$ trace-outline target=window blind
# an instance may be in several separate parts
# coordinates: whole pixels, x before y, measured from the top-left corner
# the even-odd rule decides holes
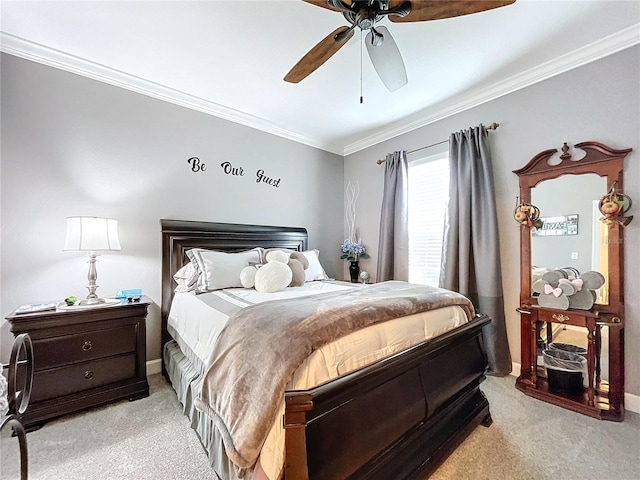
[[[449,161],[447,153],[441,154],[412,162],[408,166],[408,233],[409,237],[408,256],[409,282],[437,286],[439,282],[445,214],[449,193]]]

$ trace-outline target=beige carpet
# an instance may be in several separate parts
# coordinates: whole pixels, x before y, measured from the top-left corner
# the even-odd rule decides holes
[[[40,429],[27,434],[29,453],[29,478],[33,480],[72,480],[133,479],[140,480],[179,479],[184,480],[211,479],[216,477],[210,471],[205,453],[182,411],[171,387],[160,374],[149,377],[150,396],[134,402],[123,400],[51,421]],[[0,475],[1,480],[18,478],[17,439],[8,437],[3,430],[0,442],[2,467]]]
[[[514,388],[514,377],[487,378],[482,387],[489,399],[494,422],[490,428],[478,427],[432,476],[432,480],[469,479],[526,479],[627,480],[640,479],[640,415],[628,413],[623,423],[602,422],[529,398]],[[30,461],[30,478],[36,480],[109,479],[173,479],[190,480],[214,478],[209,469],[205,454],[179,407],[174,392],[160,375],[150,376],[151,396],[135,402],[121,401],[49,422],[42,429],[28,434]],[[1,454],[1,479],[18,479],[17,440],[4,432],[0,440]]]

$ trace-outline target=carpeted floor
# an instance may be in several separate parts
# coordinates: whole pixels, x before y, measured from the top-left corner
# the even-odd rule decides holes
[[[598,421],[527,397],[514,388],[514,377],[491,378],[482,385],[489,400],[494,422],[490,428],[478,427],[432,476],[431,480],[472,479],[526,479],[627,480],[640,479],[640,415],[627,412],[624,423]],[[201,480],[213,478],[204,452],[182,413],[172,389],[159,374],[150,377],[151,396],[134,402],[121,401],[49,422],[41,429],[28,434],[30,478],[34,480],[162,479]],[[18,479],[17,440],[3,432],[0,442],[1,452],[0,479]]]

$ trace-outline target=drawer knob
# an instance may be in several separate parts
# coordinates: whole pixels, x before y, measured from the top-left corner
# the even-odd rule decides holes
[[[90,341],[85,341],[81,348],[82,348],[83,351],[87,351],[91,350],[92,346],[92,342]]]
[[[568,320],[571,318],[563,314],[554,314],[553,313],[552,318],[560,322],[564,322]]]
[[[84,376],[85,379],[90,380],[94,377],[94,372],[92,371],[85,371]]]

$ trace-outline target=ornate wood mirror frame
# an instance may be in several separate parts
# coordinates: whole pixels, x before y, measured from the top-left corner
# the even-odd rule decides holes
[[[609,226],[608,237],[608,272],[609,300],[607,305],[596,304],[591,310],[557,310],[541,307],[532,293],[532,257],[531,228],[521,224],[521,270],[520,311],[521,317],[521,373],[515,386],[530,396],[597,418],[615,420],[623,420],[624,372],[624,311],[623,226],[614,221]],[[597,142],[591,141],[575,144],[574,148],[585,152],[585,157],[573,159],[566,142],[558,163],[551,165],[548,161],[559,151],[555,149],[545,150],[534,157],[522,168],[513,172],[518,175],[520,199],[522,203],[531,204],[532,190],[539,183],[566,175],[595,174],[606,179],[608,192],[615,184],[616,190],[623,191],[623,173],[624,159],[632,149],[616,150]],[[540,328],[543,322],[565,323],[587,328],[588,341],[588,385],[583,393],[555,391],[549,387],[545,374],[538,364],[538,345]],[[604,326],[609,328],[609,384],[600,381],[600,329]]]

